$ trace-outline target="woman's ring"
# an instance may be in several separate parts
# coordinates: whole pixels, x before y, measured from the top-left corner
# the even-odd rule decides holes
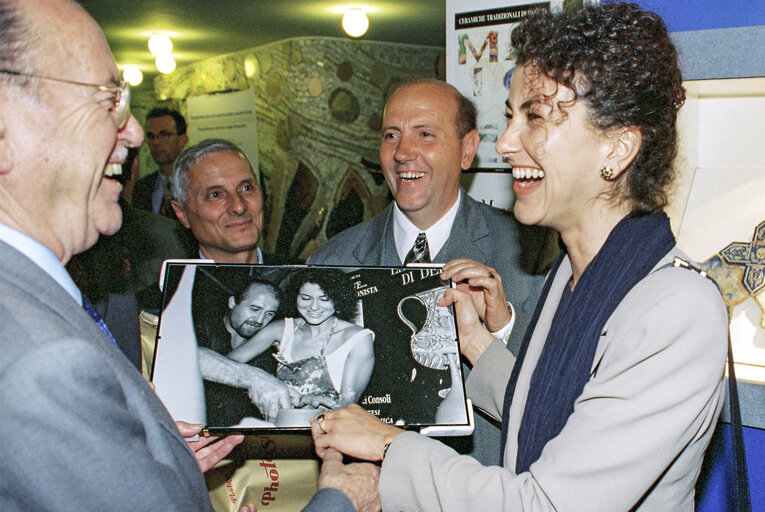
[[[320,429],[326,434],[327,433],[323,426],[323,422],[325,421],[325,413],[321,413],[316,416],[315,420]]]

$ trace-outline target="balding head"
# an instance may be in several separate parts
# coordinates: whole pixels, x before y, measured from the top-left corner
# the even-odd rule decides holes
[[[384,176],[398,206],[405,216],[421,230],[427,229],[440,219],[455,203],[459,195],[459,183],[461,171],[470,167],[479,143],[478,135],[475,128],[474,108],[452,86],[436,80],[423,80],[407,84],[396,90],[387,103],[384,113],[380,160]]]
[[[0,78],[0,221],[45,245],[63,262],[94,244],[100,234],[111,234],[120,227],[121,211],[117,203],[121,186],[116,180],[103,177],[106,171],[119,172],[127,154],[127,148],[140,145],[143,137],[141,128],[128,112],[127,94],[103,34],[93,19],[77,4],[68,0],[0,0],[0,57],[5,71]]]
[[[385,109],[392,98],[400,91],[408,87],[423,85],[432,87],[434,91],[441,91],[440,94],[445,94],[450,96],[454,99],[455,107],[454,127],[459,137],[461,138],[471,131],[477,129],[477,111],[475,105],[468,99],[460,93],[460,91],[450,84],[436,79],[418,79],[402,85],[397,88],[386,103]]]

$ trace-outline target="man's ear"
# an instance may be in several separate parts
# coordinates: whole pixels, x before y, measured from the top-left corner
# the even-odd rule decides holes
[[[180,222],[185,228],[190,229],[190,225],[184,208],[182,207],[180,203],[175,200],[171,200],[171,205],[175,212],[176,216]]]
[[[229,309],[233,309],[235,307],[236,303],[235,298],[234,296],[230,296],[228,300],[228,305]]]
[[[185,147],[188,141],[188,139],[187,134],[183,134],[179,136],[179,140],[181,143],[181,147]]]
[[[480,137],[475,129],[467,133],[462,139],[461,147],[462,151],[461,168],[465,170],[469,169],[476,154],[480,141]]]
[[[610,150],[606,156],[606,160],[605,165],[613,169],[613,179],[619,176],[632,162],[636,157],[642,145],[642,134],[639,128],[635,126],[627,126],[617,128],[609,133],[610,145]]]

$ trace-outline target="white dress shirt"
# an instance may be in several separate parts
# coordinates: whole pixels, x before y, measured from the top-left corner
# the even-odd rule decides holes
[[[257,264],[262,264],[264,263],[263,259],[263,255],[259,247],[256,247],[257,256],[258,256]],[[205,257],[200,248],[199,253],[199,259],[203,260],[206,262],[214,262],[214,260]]]
[[[449,238],[453,223],[456,217],[459,207],[461,196],[461,191],[458,191],[458,196],[455,202],[447,212],[434,224],[424,231],[427,238],[429,253],[432,260],[435,257],[445,244]],[[393,234],[398,255],[402,264],[413,245],[418,234],[423,231],[410,221],[394,201],[393,210],[393,215],[394,219],[393,228]]]

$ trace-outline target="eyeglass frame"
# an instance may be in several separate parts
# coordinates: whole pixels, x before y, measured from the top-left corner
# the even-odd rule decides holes
[[[177,132],[170,132],[162,130],[155,134],[151,132],[145,131],[145,139],[148,141],[158,140],[163,142],[169,140],[173,136],[177,136],[182,135],[176,131]]]
[[[7,69],[0,69],[0,73],[8,74],[21,77],[33,78],[77,85],[95,88],[100,91],[108,92],[114,94],[113,104],[109,112],[113,112],[116,125],[119,131],[126,125],[130,114],[130,97],[131,99],[130,85],[126,80],[120,80],[120,85],[114,86],[87,83],[66,79],[56,78],[39,75],[25,73]]]

